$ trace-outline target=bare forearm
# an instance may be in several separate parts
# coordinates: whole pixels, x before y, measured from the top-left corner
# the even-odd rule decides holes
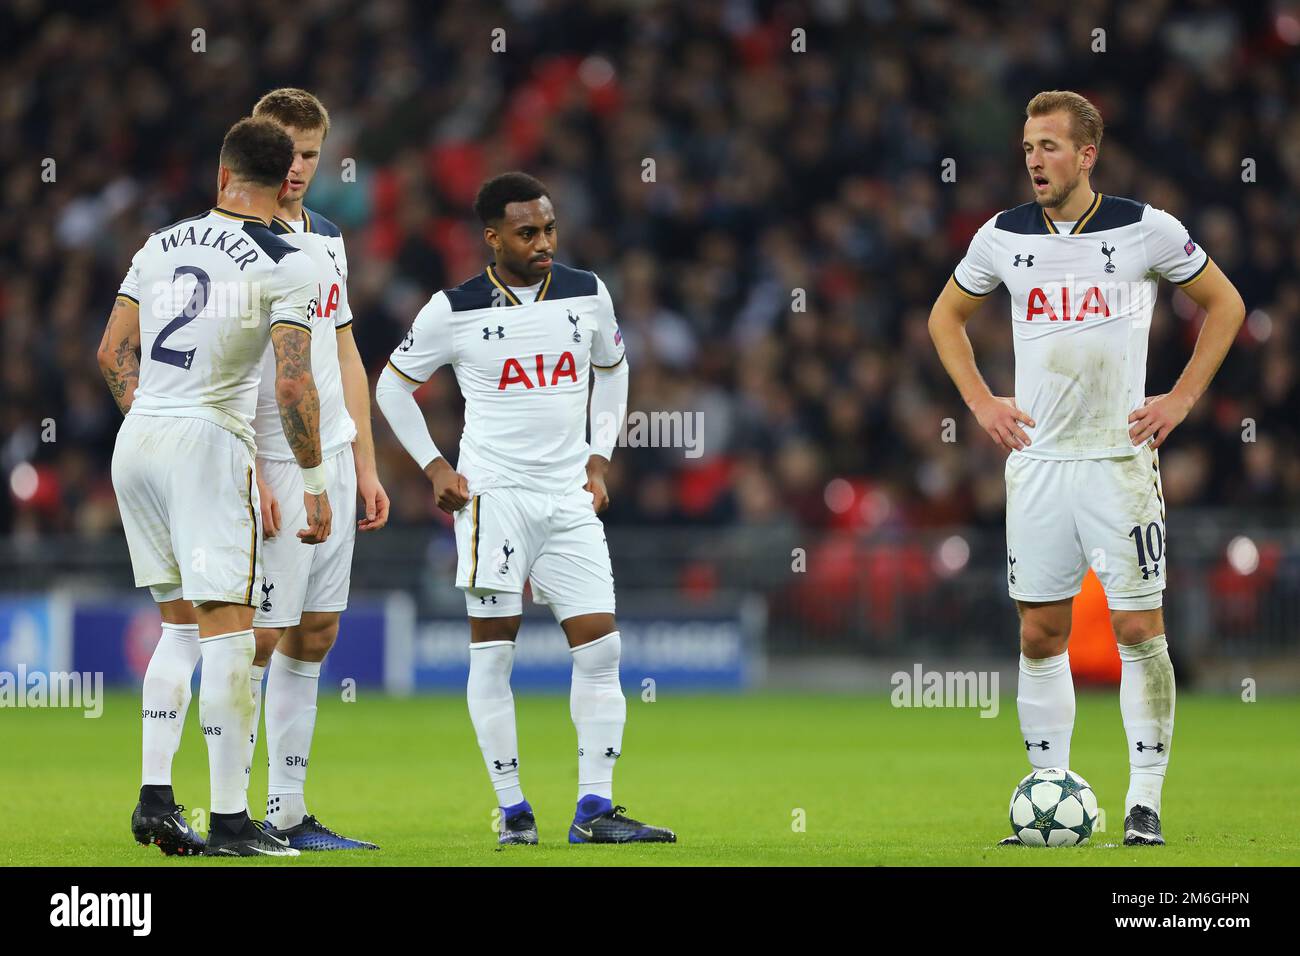
[[[354,344],[349,351],[340,350],[340,367],[346,408],[355,425],[357,433],[354,443],[354,456],[358,473],[375,470],[375,456],[371,418],[371,409],[368,376]]]
[[[931,314],[928,325],[930,334],[943,365],[968,407],[972,407],[979,400],[989,397],[992,393],[977,367],[972,347],[963,322],[959,319],[936,311]]]
[[[120,297],[115,304],[98,351],[98,360],[104,379],[115,402],[124,416],[128,413],[133,402],[139,379],[138,308]]]
[[[283,380],[277,375],[277,396],[282,424],[288,443],[299,466],[305,469],[314,467],[322,463],[322,453],[320,444],[319,397],[313,380],[308,378],[306,382],[299,380]]]
[[[133,402],[139,379],[139,359],[137,353],[131,351],[121,354],[119,342],[119,351],[114,363],[107,365],[101,364],[101,369],[111,394],[124,417],[128,413]]]
[[[310,334],[302,330],[277,327],[272,333],[276,367],[276,379],[275,392],[285,436],[299,466],[305,469],[319,466],[322,461],[320,438],[320,416],[319,399],[310,364],[311,346]]]
[[[1172,391],[1191,404],[1196,402],[1206,390],[1220,367],[1237,335],[1244,319],[1244,309],[1232,302],[1222,305],[1217,305],[1209,311],[1198,336],[1192,356]]]

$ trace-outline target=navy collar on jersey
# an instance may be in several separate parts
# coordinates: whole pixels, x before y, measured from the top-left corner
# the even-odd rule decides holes
[[[1088,208],[1078,219],[1068,235],[1077,235],[1083,232],[1090,219],[1094,216],[1101,204],[1103,196],[1100,192],[1095,192],[1093,201]],[[1042,215],[1047,231],[1051,234],[1060,235],[1059,231],[1053,221],[1043,208]]]
[[[490,282],[501,291],[511,305],[522,305],[522,302],[514,293],[498,276],[493,268],[494,264],[489,264],[486,268],[485,273]],[[541,284],[533,301],[535,303],[543,300],[551,284],[552,273],[549,269]]]
[[[259,217],[234,212],[218,207],[213,207],[210,212],[235,220],[245,222],[257,223],[266,226],[270,226],[267,222]]]

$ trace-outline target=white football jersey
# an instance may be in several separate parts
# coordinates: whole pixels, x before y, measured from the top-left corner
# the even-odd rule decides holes
[[[1144,403],[1148,335],[1160,276],[1186,287],[1203,275],[1209,259],[1176,218],[1149,205],[1099,194],[1076,223],[1053,223],[1035,201],[994,216],[979,229],[952,277],[960,292],[981,299],[1005,283],[1011,298],[1014,347],[1016,404],[1038,424],[1025,430],[1033,444],[1019,453],[1034,458],[1079,459],[1133,456],[1138,451],[1129,438],[1128,414]]]
[[[339,364],[336,333],[350,326],[353,317],[347,299],[347,264],[341,232],[331,221],[304,208],[304,219],[294,224],[277,218],[272,224],[272,231],[304,252],[315,270],[317,298],[320,304],[312,330],[312,371],[319,397],[322,457],[328,458],[356,439],[356,429],[345,404]],[[287,461],[295,459],[284,433],[275,391],[276,365],[273,348],[268,344],[264,357],[254,425],[258,458]]]
[[[317,308],[316,273],[307,258],[257,218],[216,208],[154,232],[135,256],[117,293],[139,304],[141,356],[139,382],[130,414],[203,418],[221,426],[251,444],[261,364],[273,325],[284,323],[311,329]]]
[[[596,274],[553,263],[547,277],[534,288],[510,289],[491,267],[458,287],[436,293],[420,311],[402,343],[393,351],[389,364],[404,379],[420,385],[442,366],[451,364],[466,404],[457,470],[466,476],[471,493],[494,487],[517,486],[562,493],[584,485],[589,449],[586,436],[590,367],[614,368],[624,359],[624,346],[608,291]]]

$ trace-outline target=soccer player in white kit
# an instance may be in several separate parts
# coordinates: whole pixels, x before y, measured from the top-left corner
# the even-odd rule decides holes
[[[981,427],[1006,449],[1008,586],[1020,614],[1021,659],[1017,702],[1021,731],[1032,768],[1067,767],[1076,706],[1067,648],[1073,600],[1091,563],[1105,590],[1122,664],[1120,703],[1130,762],[1124,844],[1162,846],[1161,797],[1173,732],[1175,689],[1162,612],[1167,566],[1164,507],[1156,452],[1206,389],[1244,320],[1244,306],[1235,288],[1172,215],[1139,202],[1096,194],[1089,184],[1102,136],[1102,117],[1087,99],[1071,91],[1042,92],[1029,101],[1022,145],[1035,200],[999,214],[982,225],[933,308],[928,325],[941,360]],[[1171,392],[1144,397],[1147,342],[1158,280],[1163,275],[1207,312],[1193,355]],[[1010,292],[1016,369],[1014,398],[994,396],[977,369],[964,324],[1000,282]]]
[[[535,815],[522,790],[511,676],[525,580],[530,582],[535,603],[548,604],[564,631],[572,653],[571,715],[578,737],[578,802],[568,836],[571,843],[675,842],[673,831],[632,820],[612,800],[613,768],[621,753],[626,707],[619,681],[620,644],[609,555],[598,513],[609,504],[604,476],[625,415],[628,365],[609,294],[597,275],[554,262],[558,239],[555,215],[546,187],[531,176],[514,171],[487,181],[474,204],[495,259],[483,272],[455,288],[437,292],[421,310],[378,381],[376,400],[396,435],[432,482],[438,507],[453,515],[458,552],[457,586],[464,590],[471,636],[467,697],[471,718],[501,813],[500,844],[536,844]],[[456,470],[437,451],[413,392],[438,369],[450,363],[465,400],[465,423]],[[596,377],[590,398],[592,444],[585,440],[591,370]]]
[[[295,143],[294,160],[272,230],[307,255],[317,271],[320,306],[312,336],[312,363],[320,397],[322,445],[329,497],[335,509],[335,530],[328,542],[311,548],[281,530],[300,521],[301,474],[280,424],[275,393],[274,355],[266,353],[255,421],[258,478],[264,531],[264,568],[254,621],[257,650],[252,671],[252,692],[260,710],[264,673],[268,763],[267,825],[299,850],[377,849],[375,844],[340,836],[307,811],[304,792],[317,710],[317,692],[322,663],[337,639],[341,614],[347,603],[356,530],[378,530],[388,521],[389,500],[378,478],[371,430],[368,377],[352,333],[353,317],[347,300],[347,261],[341,230],[329,220],[303,206],[329,127],[329,115],[317,97],[301,89],[281,88],[262,96],[251,115],[279,124]],[[365,516],[355,522],[358,491],[365,505]]]
[[[97,356],[109,388],[126,417],[115,443],[112,473],[137,586],[149,587],[163,618],[163,634],[146,673],[143,691],[143,783],[131,827],[138,842],[158,844],[164,853],[239,856],[298,854],[248,819],[245,791],[252,746],[253,704],[248,682],[254,653],[253,606],[262,560],[252,425],[263,357],[270,342],[275,357],[278,405],[287,439],[303,476],[303,542],[316,545],[329,539],[331,513],[322,470],[319,402],[310,362],[311,332],[318,307],[315,273],[303,253],[273,234],[269,227],[293,157],[293,141],[274,123],[246,118],[233,126],[224,139],[219,163],[218,207],[155,232],[131,260]],[[191,676],[200,656],[204,662],[200,687],[200,717],[209,752],[212,822],[206,843],[189,827],[171,789],[171,764],[189,702]]]

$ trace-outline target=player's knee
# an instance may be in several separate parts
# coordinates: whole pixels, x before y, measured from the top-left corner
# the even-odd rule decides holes
[[[511,641],[515,640],[520,622],[520,616],[508,617],[470,618],[471,636],[471,641],[475,643],[494,641]]]
[[[1024,656],[1031,659],[1040,659],[1058,656],[1066,651],[1069,637],[1069,625],[1051,619],[1026,615],[1021,622],[1021,651]]]
[[[311,662],[322,662],[338,638],[339,623],[338,616],[334,613],[321,616],[305,613],[299,623],[293,627],[286,629],[278,645],[280,652],[296,660]]]
[[[579,615],[568,618],[561,623],[570,647],[577,647],[594,641],[617,630],[614,614],[599,613]]]
[[[280,641],[284,629],[276,628],[254,628],[255,645],[254,666],[266,666],[269,662],[272,654]]]
[[[339,628],[339,619],[337,614],[331,614],[319,620],[303,621],[308,625],[302,628],[302,635],[305,653],[312,655],[305,659],[311,660],[322,659],[333,646],[337,639]]]
[[[1027,633],[1022,631],[1021,642],[1021,651],[1024,656],[1032,660],[1039,660],[1051,657],[1055,657],[1065,652],[1068,645],[1068,634],[1062,635],[1039,632],[1031,632]]]
[[[1139,644],[1165,633],[1161,611],[1157,609],[1153,611],[1111,611],[1111,623],[1117,642],[1124,645],[1132,645]]]
[[[1020,619],[1020,635],[1021,651],[1024,656],[1031,659],[1040,659],[1058,656],[1066,651],[1070,634],[1072,621],[1072,604],[1068,601],[1045,604],[1029,604],[1017,602]]]
[[[159,603],[160,614],[164,623],[180,625],[193,625],[197,623],[197,618],[194,606],[192,602],[180,598]]]

